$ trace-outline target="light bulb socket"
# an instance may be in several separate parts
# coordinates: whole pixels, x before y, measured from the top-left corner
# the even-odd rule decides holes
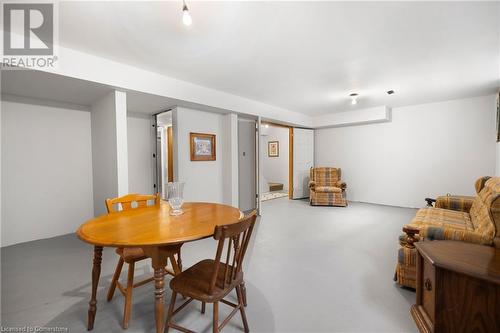
[[[351,98],[351,103],[352,105],[356,105],[357,103],[357,97],[360,96],[356,93],[352,93],[348,96]]]

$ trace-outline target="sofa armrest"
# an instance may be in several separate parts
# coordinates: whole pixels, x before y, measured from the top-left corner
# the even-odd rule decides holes
[[[470,196],[458,196],[448,195],[446,196],[440,196],[436,199],[435,206],[437,208],[466,212],[468,213],[470,210],[475,198]]]
[[[343,189],[341,190],[345,190],[347,186],[345,182],[341,181],[336,181],[338,182],[335,182],[334,186]]]
[[[425,200],[427,203],[427,207],[433,207],[435,202],[436,202],[436,199],[430,198],[425,198]]]
[[[462,230],[451,228],[430,226],[426,226],[421,229],[420,234],[424,239],[430,240],[450,240],[467,242],[476,244],[487,245],[492,245],[492,240],[484,237],[479,233],[467,230]]]
[[[316,182],[314,181],[310,181],[309,184],[309,189],[314,190],[316,186]]]
[[[403,231],[405,234],[400,241],[401,245],[410,248],[415,248],[414,243],[418,241],[419,240],[419,236],[420,230],[417,228],[409,225],[405,225],[404,227],[403,225]]]

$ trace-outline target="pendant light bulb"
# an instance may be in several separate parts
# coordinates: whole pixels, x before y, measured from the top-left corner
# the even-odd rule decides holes
[[[183,13],[182,20],[184,25],[189,26],[192,24],[192,19],[187,6],[184,1],[183,6],[183,10],[182,8]]]
[[[356,105],[357,103],[357,99],[356,98],[352,98],[351,103],[352,105]]]

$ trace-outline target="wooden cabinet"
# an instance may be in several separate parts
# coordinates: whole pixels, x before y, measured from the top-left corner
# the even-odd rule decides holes
[[[417,259],[417,287],[416,304],[412,306],[411,313],[420,332],[451,332],[455,333],[482,332],[500,332],[500,250],[490,247],[462,242],[448,241],[429,241],[415,243],[418,252]]]

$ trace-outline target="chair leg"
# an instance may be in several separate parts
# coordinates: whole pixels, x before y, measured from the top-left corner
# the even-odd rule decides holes
[[[123,324],[123,328],[126,329],[128,328],[131,314],[132,301],[133,283],[134,278],[135,262],[131,262],[129,263],[126,293],[124,311]]]
[[[181,273],[181,269],[180,266],[179,266],[174,254],[173,254],[169,256],[170,261],[174,272],[175,276],[179,275]],[[186,299],[186,296],[181,294],[184,299]],[[180,255],[178,257],[180,260]]]
[[[213,305],[213,333],[218,333],[218,302],[214,302]]]
[[[181,273],[181,272],[180,268],[176,259],[174,255],[173,254],[169,256],[169,257],[173,270],[176,276],[177,275]]]
[[[244,307],[243,300],[243,295],[242,291],[241,286],[237,286],[236,289],[238,299],[238,303],[240,307],[240,311],[243,323],[245,333],[247,333],[249,332],[249,328],[247,319]]]
[[[203,302],[202,301],[201,312],[203,315],[205,312],[205,308],[206,304],[207,303]]]
[[[241,286],[241,291],[243,304],[246,308],[247,304],[247,296],[246,291],[245,282],[243,281],[240,286]]]
[[[120,276],[124,262],[123,258],[120,257],[120,258],[117,265],[112,279],[111,284],[108,291],[107,297],[107,301],[111,301],[113,297],[117,284],[117,282]]]
[[[181,250],[179,247],[179,250],[177,254],[177,263],[180,271],[182,272],[182,263],[181,254]]]
[[[173,314],[177,293],[173,291],[172,290],[172,295],[170,304],[164,329],[164,333],[168,333],[169,329],[169,325],[171,321]]]

